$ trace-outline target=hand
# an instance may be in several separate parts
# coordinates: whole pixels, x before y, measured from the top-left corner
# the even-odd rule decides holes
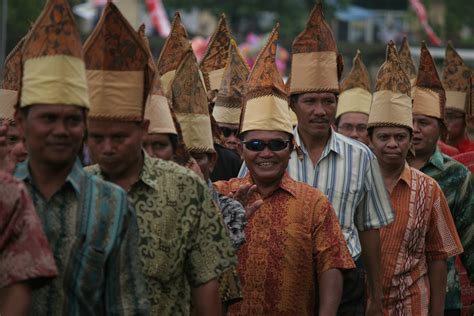
[[[246,213],[246,218],[249,219],[252,215],[263,203],[263,199],[258,199],[251,203],[249,202],[254,193],[258,190],[256,185],[244,184],[246,185],[241,185],[235,193],[230,193],[228,196],[239,202],[244,206]]]

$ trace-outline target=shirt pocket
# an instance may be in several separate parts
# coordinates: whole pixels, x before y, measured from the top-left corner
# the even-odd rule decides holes
[[[355,209],[356,209],[355,200],[356,195],[355,192],[349,191],[341,191],[333,189],[327,188],[325,193],[334,209],[337,216],[339,220],[340,224],[346,228],[353,226]]]

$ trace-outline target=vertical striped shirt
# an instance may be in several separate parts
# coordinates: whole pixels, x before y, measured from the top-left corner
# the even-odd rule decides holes
[[[361,247],[357,230],[361,231],[380,228],[393,221],[394,216],[375,155],[370,150],[367,146],[359,142],[332,131],[329,139],[318,162],[314,165],[305,146],[300,138],[296,127],[294,131],[296,144],[301,148],[302,157],[298,157],[296,150],[292,153],[287,170],[290,176],[294,179],[308,184],[320,190],[326,195],[333,206],[340,223],[342,231],[353,259],[358,259],[361,252]],[[244,176],[247,172],[247,167],[243,165],[238,177]]]

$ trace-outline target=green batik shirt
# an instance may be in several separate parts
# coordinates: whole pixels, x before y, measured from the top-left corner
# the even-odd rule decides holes
[[[206,184],[193,172],[172,162],[151,158],[144,153],[144,164],[139,181],[134,184],[128,193],[128,197],[137,215],[140,239],[139,248],[152,315],[190,315],[191,287],[197,287],[217,278],[226,270],[236,265],[235,253],[230,240],[226,233],[221,215],[213,201]],[[96,165],[85,169],[100,176],[100,167]]]
[[[128,204],[126,193],[120,188],[85,172],[77,159],[62,187],[50,199],[45,199],[35,184],[29,170],[27,161],[18,165],[14,175],[24,182],[28,189],[48,240],[58,269],[58,276],[46,285],[32,291],[30,315],[149,315],[149,307],[146,295],[143,276],[140,269],[140,262],[138,258],[138,230],[135,216]]]
[[[427,164],[419,170],[437,180],[447,200],[450,209],[461,241],[464,248],[464,253],[460,256],[470,277],[472,282],[474,279],[474,181],[471,172],[462,164],[443,154],[437,149],[430,159]],[[445,309],[459,309],[462,307],[461,300],[461,291],[459,277],[454,266],[455,257],[448,258],[448,288]]]

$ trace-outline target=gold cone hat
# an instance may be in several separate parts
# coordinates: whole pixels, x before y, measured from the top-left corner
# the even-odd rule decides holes
[[[49,104],[72,105],[89,108],[89,102],[86,77],[80,38],[70,6],[66,0],[49,0],[33,26],[24,44],[22,60],[23,64],[23,74],[21,87],[20,108],[36,104]]]
[[[416,67],[412,57],[411,55],[410,48],[408,42],[407,37],[404,37],[401,45],[399,51],[398,49],[398,54],[402,67],[410,81],[413,87],[417,76]]]
[[[22,67],[22,50],[26,37],[23,37],[17,44],[7,57],[5,60],[4,73],[4,77],[0,89],[0,121],[5,120],[10,124],[14,124],[14,119],[15,107],[17,106],[19,93],[21,87]]]
[[[438,74],[435,63],[425,43],[422,42],[421,48],[419,68],[412,97],[413,101],[413,114],[420,114],[434,117],[439,119],[443,119],[446,100],[445,92]]]
[[[352,68],[348,75],[341,83],[341,92],[338,99],[336,118],[340,117],[343,114],[349,112],[359,112],[369,115],[372,99],[369,75],[368,71],[362,60],[360,51],[358,50],[353,60]]]
[[[292,47],[291,81],[289,90],[290,94],[297,94],[311,92],[339,92],[339,78],[342,72],[343,63],[342,58],[338,53],[336,43],[330,27],[324,18],[322,5],[319,1],[312,11],[304,31],[299,34],[294,41]]]
[[[162,134],[160,133],[168,134],[172,134],[177,135],[177,131],[172,116],[170,107],[168,101],[163,92],[161,86],[160,79],[157,75],[155,78],[155,82],[152,94],[149,97],[145,110],[145,119],[148,119],[150,122],[148,132],[150,134]]]
[[[133,121],[139,121],[143,119],[146,100],[151,89],[154,77],[154,69],[150,69],[149,62],[151,58],[148,47],[140,35],[133,28],[115,5],[111,2],[107,2],[98,23],[86,42],[84,46],[84,50],[91,103],[89,118],[98,119]]]
[[[459,55],[450,42],[448,42],[443,67],[443,77],[442,82],[446,92],[446,108],[457,110],[466,113],[467,96],[469,88],[469,83],[471,75],[471,70],[464,62],[460,55]]]
[[[213,142],[206,90],[202,76],[198,66],[197,61],[192,49],[189,49],[181,63],[172,82],[170,83],[172,106],[182,130],[183,139],[187,149],[191,152],[206,153],[211,153],[215,152]]]
[[[246,91],[247,81],[250,70],[243,58],[242,58],[238,47],[234,40],[231,39],[229,59],[222,78],[221,86],[217,95],[213,111],[213,115],[216,121],[220,123],[235,124],[239,124],[240,121],[241,111]]]
[[[368,122],[368,127],[400,126],[412,129],[412,101],[410,96],[411,84],[399,60],[396,47],[392,40],[387,47],[386,59],[377,73],[377,80]]]
[[[245,104],[243,108],[242,119],[240,129],[241,133],[252,130],[258,130],[281,131],[292,134],[292,126],[290,120],[290,116],[286,90],[283,80],[278,70],[275,62],[275,58],[277,47],[279,25],[277,24],[270,34],[267,42],[260,52],[256,60],[248,80],[248,90]]]
[[[171,30],[160,53],[157,64],[158,73],[161,77],[162,88],[165,94],[168,95],[169,87],[170,82],[173,80],[177,69],[186,54],[191,47],[188,37],[187,31],[181,21],[181,17],[178,11],[176,12],[171,26]]]

